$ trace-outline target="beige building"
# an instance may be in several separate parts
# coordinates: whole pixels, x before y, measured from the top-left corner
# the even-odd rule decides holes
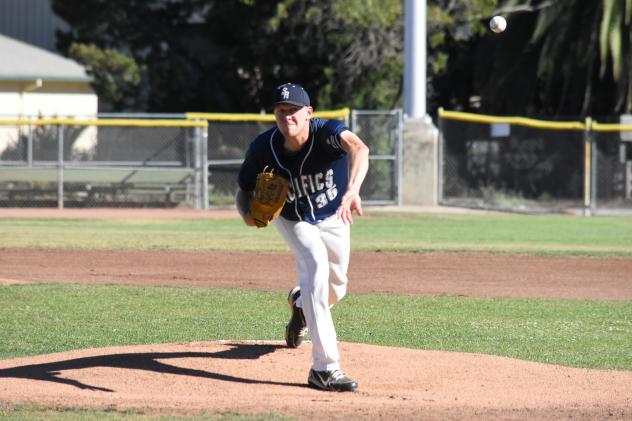
[[[40,48],[0,34],[0,51],[2,59],[0,63],[0,117],[60,116],[95,116],[98,110],[98,99],[90,84],[90,78],[86,73],[84,68],[74,61]]]

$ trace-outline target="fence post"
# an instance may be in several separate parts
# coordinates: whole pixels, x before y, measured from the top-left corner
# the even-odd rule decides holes
[[[27,148],[27,166],[32,168],[33,164],[33,127],[34,127],[31,123],[28,127]]]
[[[597,197],[598,189],[598,176],[597,172],[599,168],[598,167],[598,158],[597,141],[595,138],[592,128],[593,123],[591,118],[590,125],[590,139],[591,161],[591,177],[590,184],[591,188],[590,205],[590,209],[593,214],[597,211],[598,203]]]
[[[440,107],[438,113],[438,136],[437,159],[437,203],[441,206],[444,202],[444,150],[444,127],[442,114],[444,109]]]
[[[358,130],[356,126],[357,126],[357,119],[356,110],[351,110],[351,116],[350,127],[351,131],[355,132]]]
[[[402,195],[402,187],[404,176],[404,170],[403,166],[404,158],[404,115],[403,110],[399,109],[395,115],[397,119],[397,149],[396,153],[397,159],[396,183],[397,195],[397,206],[401,206],[403,204]]]
[[[201,209],[201,198],[202,194],[201,187],[202,182],[201,178],[201,142],[199,134],[199,128],[195,127],[193,130],[194,134],[193,136],[194,156],[193,162],[194,168],[194,209]]]
[[[201,153],[202,175],[202,209],[207,210],[209,206],[208,189],[208,128],[206,127],[201,128],[197,128],[201,142]]]
[[[592,121],[590,117],[585,118],[584,143],[584,208],[583,212],[584,216],[590,216],[593,210],[592,195],[592,181],[593,177],[592,158],[592,144],[591,133]]]
[[[57,192],[57,205],[58,209],[64,209],[64,186],[63,188],[64,179],[64,126],[58,124],[57,129],[58,151],[57,174],[57,181],[58,185]]]

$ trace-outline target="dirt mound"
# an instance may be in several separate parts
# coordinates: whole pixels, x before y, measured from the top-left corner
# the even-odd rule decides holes
[[[356,393],[321,392],[306,387],[306,377],[310,362],[311,343],[292,350],[277,342],[200,342],[196,343],[122,347],[84,350],[0,361],[0,394],[3,400],[79,406],[130,408],[141,408],[168,413],[188,413],[230,411],[248,414],[274,412],[297,416],[302,419],[321,418],[350,419],[527,419],[630,419],[632,415],[632,373],[568,368],[484,355],[424,351],[345,343],[340,343],[345,370],[359,382],[360,388]]]

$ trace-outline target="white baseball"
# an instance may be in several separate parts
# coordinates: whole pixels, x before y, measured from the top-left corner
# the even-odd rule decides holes
[[[492,31],[496,33],[500,33],[504,31],[507,27],[507,23],[505,19],[501,16],[495,16],[489,21],[489,26]]]

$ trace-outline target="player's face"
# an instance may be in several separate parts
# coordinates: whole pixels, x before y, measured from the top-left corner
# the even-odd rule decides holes
[[[312,108],[308,106],[301,106],[290,104],[279,104],[274,107],[274,112],[278,129],[286,137],[298,137],[302,135],[308,136],[309,132],[309,120],[312,115]]]

